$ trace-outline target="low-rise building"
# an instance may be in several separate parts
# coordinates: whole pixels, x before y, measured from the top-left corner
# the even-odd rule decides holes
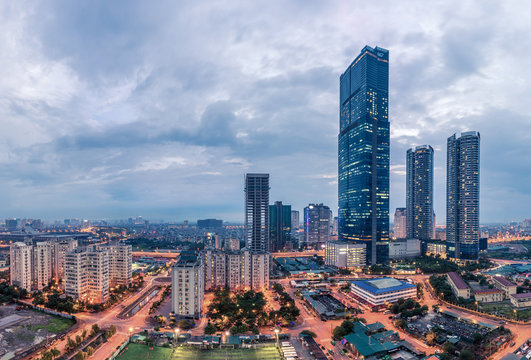
[[[446,243],[442,241],[428,241],[426,244],[426,255],[431,256],[437,256],[437,255],[441,258],[445,259],[446,257]]]
[[[416,297],[417,293],[416,285],[391,278],[380,278],[378,279],[358,280],[352,282],[351,289],[352,294],[372,306],[377,306],[395,302],[402,298],[404,299]]]
[[[398,240],[394,240],[389,243],[389,259],[400,259],[411,258],[420,256],[421,252],[421,243],[419,239],[402,239]]]
[[[366,262],[366,244],[348,243],[343,242],[327,241],[325,249],[325,264],[337,268],[353,268],[365,266]]]
[[[522,293],[518,294],[512,294],[508,297],[513,305],[514,306],[518,308],[531,306],[531,293]]]
[[[503,301],[504,297],[504,293],[502,290],[496,289],[477,289],[479,290],[474,290],[474,297],[476,301],[481,302],[496,302]]]
[[[469,299],[471,296],[471,289],[466,283],[457,273],[453,272],[449,272],[447,275],[447,279],[449,284],[451,287],[453,292],[456,297],[461,297],[465,299]]]
[[[498,289],[503,291],[504,292],[506,297],[509,298],[511,294],[512,295],[517,293],[517,285],[508,280],[503,277],[499,276],[495,276],[492,278],[494,286]]]

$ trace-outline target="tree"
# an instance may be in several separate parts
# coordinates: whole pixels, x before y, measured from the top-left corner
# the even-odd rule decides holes
[[[449,354],[453,354],[454,353],[456,349],[454,345],[450,342],[445,342],[442,347],[443,351],[444,351]]]
[[[117,329],[115,325],[111,325],[109,329],[112,333],[114,335],[116,333]]]
[[[461,351],[459,357],[460,360],[474,360],[474,355],[470,350],[466,349],[465,349]]]
[[[66,347],[71,350],[75,348],[76,346],[76,344],[74,340],[72,340],[70,336],[67,336],[67,342]]]
[[[81,334],[83,340],[85,340],[85,339],[87,335],[87,330],[85,329],[83,329],[82,336]]]
[[[437,341],[438,337],[436,333],[432,331],[431,331],[426,334],[426,343],[431,346],[433,346]]]
[[[51,360],[53,359],[53,355],[50,352],[46,351],[42,353],[41,359],[44,360]]]
[[[86,350],[88,357],[89,357],[93,355],[95,351],[95,349],[91,346],[89,346],[86,348],[87,352]]]
[[[303,336],[305,335],[310,336],[314,338],[318,336],[313,332],[309,330],[304,330],[300,332],[299,336]]]
[[[75,342],[76,340],[76,345],[79,346],[81,344],[82,340],[80,335],[76,335],[76,339]]]
[[[482,335],[478,333],[474,333],[473,332],[472,337],[474,344],[478,344],[480,343],[482,339]]]
[[[96,323],[92,325],[91,336],[93,336],[97,334],[100,330],[100,329],[97,323]]]
[[[79,351],[76,356],[76,359],[79,360],[84,360],[86,357],[86,353],[82,351]]]
[[[405,328],[407,326],[407,322],[403,319],[397,319],[395,322],[395,326],[401,328]]]
[[[192,328],[194,324],[190,320],[186,319],[181,319],[177,324],[177,325],[179,328],[184,330],[188,330]]]
[[[209,321],[204,330],[205,335],[210,335],[214,334],[217,330],[215,326],[211,323]]]
[[[55,358],[59,356],[60,355],[60,351],[55,347],[53,347],[50,351],[51,355],[52,353],[52,358]]]

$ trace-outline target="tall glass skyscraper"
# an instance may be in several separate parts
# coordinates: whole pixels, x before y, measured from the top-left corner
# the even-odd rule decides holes
[[[292,214],[291,205],[285,205],[280,201],[276,201],[273,205],[269,205],[269,214],[270,240],[269,251],[274,252],[282,250],[290,239]]]
[[[407,206],[406,217],[406,232],[407,238],[413,239],[419,239],[424,241],[432,239],[434,230],[433,189],[433,158],[434,152],[432,147],[428,145],[423,145],[408,150],[406,157],[406,202]]]
[[[269,174],[250,174],[245,175],[245,234],[247,247],[252,252],[269,252]]]
[[[479,205],[480,133],[475,131],[463,132],[459,137],[455,134],[448,138],[447,143],[447,206],[446,229],[447,257],[459,260],[478,260],[479,254]]]
[[[338,138],[338,174],[339,230],[340,240],[347,242],[366,243],[367,264],[382,264],[388,262],[389,228],[389,191],[390,127],[388,115],[389,51],[381,48],[365,46],[353,62],[340,77],[340,130]]]

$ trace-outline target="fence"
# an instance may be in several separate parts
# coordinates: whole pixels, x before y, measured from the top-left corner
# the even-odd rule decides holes
[[[116,358],[120,353],[130,342],[131,337],[128,337],[120,346],[108,359],[108,360],[112,360],[116,359]]]

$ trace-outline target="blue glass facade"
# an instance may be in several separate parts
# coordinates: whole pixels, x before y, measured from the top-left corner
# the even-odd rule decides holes
[[[383,48],[366,46],[347,69],[340,77],[340,132],[338,138],[338,189],[339,211],[339,233],[341,241],[366,243],[367,249],[367,264],[382,264],[388,262],[389,224],[389,194],[390,126],[388,116],[389,52]]]

